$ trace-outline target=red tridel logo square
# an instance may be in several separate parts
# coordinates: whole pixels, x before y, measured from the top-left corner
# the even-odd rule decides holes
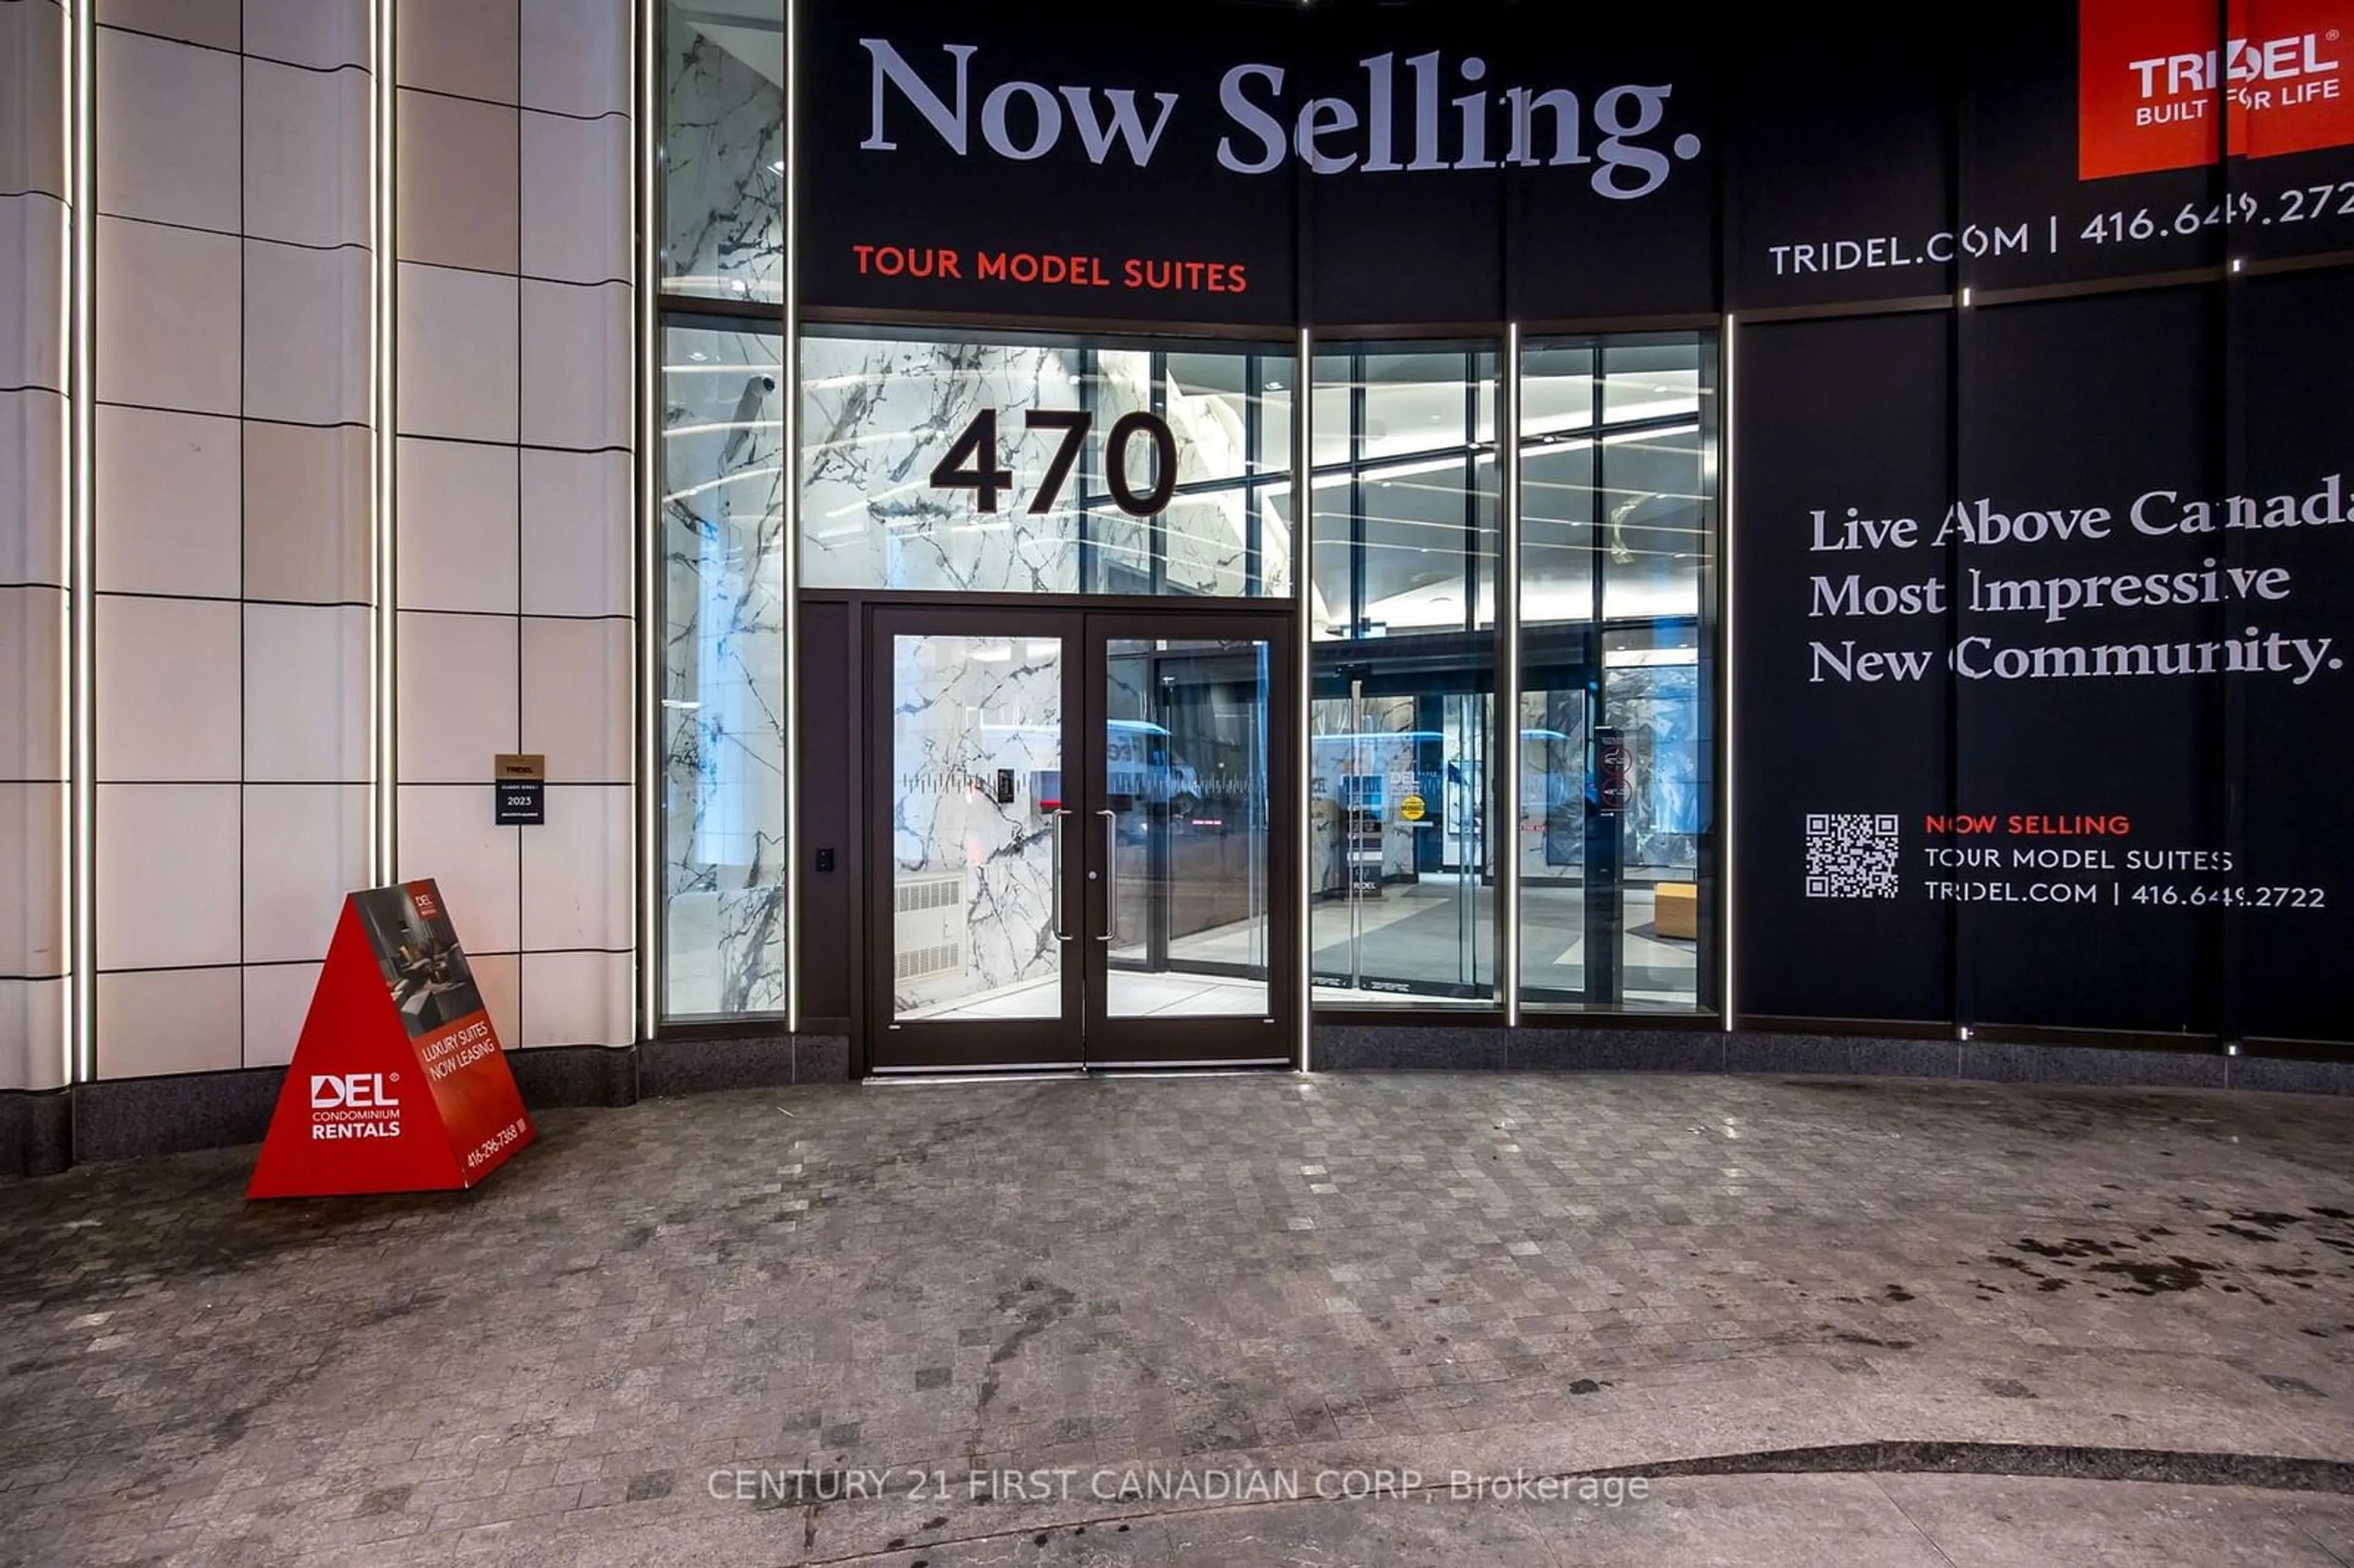
[[[2221,38],[2214,0],[2080,0],[2080,180],[2196,165],[2216,160],[2220,146],[2231,155],[2262,157],[2354,143],[2354,80],[2349,80],[2346,32],[2354,19],[2354,0],[2230,0]]]

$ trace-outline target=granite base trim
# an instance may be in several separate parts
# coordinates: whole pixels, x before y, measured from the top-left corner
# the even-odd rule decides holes
[[[1504,1064],[1510,1069],[1544,1071],[1653,1071],[1681,1073],[1710,1073],[1725,1071],[1727,1048],[1723,1033],[1612,1028],[1575,1030],[1522,1029],[1510,1032]]]
[[[640,1095],[637,1048],[584,1045],[506,1050],[505,1057],[526,1108],[566,1107],[618,1107],[634,1104]]]
[[[272,1067],[154,1077],[111,1079],[76,1086],[72,1092],[72,1153],[76,1163],[148,1157],[260,1142],[266,1133],[286,1069]]]
[[[2229,1087],[2249,1091],[2354,1096],[2354,1062],[2243,1055],[2227,1059]]]
[[[1506,1032],[1500,1029],[1436,1025],[1402,1024],[1398,1025],[1319,1025],[1311,1031],[1310,1066],[1314,1070],[1501,1070],[1506,1065]]]
[[[2056,1085],[2245,1089],[2254,1091],[2354,1095],[2354,1063],[2056,1044],[2030,1044],[1739,1031],[1730,1033],[1625,1028],[1501,1030],[1405,1023],[1318,1026],[1313,1034],[1314,1066],[1320,1071],[1463,1070],[1727,1072],[1755,1075],[1904,1076]]]
[[[641,1094],[650,1098],[791,1084],[795,1081],[795,1042],[792,1036],[781,1034],[727,1037],[658,1037],[639,1046],[639,1086]]]
[[[2227,1086],[2230,1059],[2219,1052],[2173,1052],[2062,1045],[2029,1045],[1965,1042],[1958,1045],[1958,1076],[2003,1082],[2222,1088]]]
[[[72,1164],[72,1102],[69,1091],[61,1089],[46,1091],[0,1091],[0,1176],[39,1176],[56,1174]]]
[[[851,1042],[846,1035],[805,1035],[793,1036],[793,1084],[845,1084],[851,1080]]]

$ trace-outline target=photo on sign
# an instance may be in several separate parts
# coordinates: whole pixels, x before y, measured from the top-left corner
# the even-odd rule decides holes
[[[356,893],[353,896],[390,995],[408,1036],[413,1040],[486,1010],[484,1003],[446,910],[432,882],[419,882]]]

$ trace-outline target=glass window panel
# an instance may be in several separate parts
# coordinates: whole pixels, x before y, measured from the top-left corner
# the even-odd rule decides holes
[[[783,483],[779,339],[776,334],[673,324],[663,334],[663,434],[660,459],[661,597],[663,630],[662,829],[664,1012],[674,1018],[778,1013],[785,1007],[785,759]]]
[[[1701,852],[1709,808],[1709,654],[1701,645],[1702,594],[1712,567],[1716,519],[1708,443],[1715,438],[1702,361],[1714,344],[1691,336],[1622,343],[1530,345],[1522,371],[1520,857],[1522,997],[1534,1004],[1691,1011],[1703,1005],[1698,953],[1711,893]]]
[[[1702,568],[1710,553],[1712,505],[1703,490],[1702,440],[1695,417],[1674,427],[1640,434],[1606,437],[1597,454],[1603,518],[1604,615],[1609,620],[1698,615]]]
[[[1698,412],[1701,383],[1699,367],[1689,349],[1674,344],[1612,344],[1604,349],[1603,418],[1613,427],[1677,414],[1690,415]]]
[[[1292,463],[1294,403],[1291,358],[1257,355],[1260,406],[1253,471],[1264,476],[1288,476]]]
[[[1559,349],[1531,348],[1524,351],[1522,376],[1522,434],[1524,448],[1564,433],[1586,431],[1593,424],[1596,407],[1596,351],[1590,347]]]
[[[1415,353],[1365,355],[1361,382],[1363,408],[1359,455],[1371,461],[1467,445],[1475,387],[1468,384],[1463,354]]]
[[[1312,564],[1315,633],[1311,712],[1311,920],[1316,1001],[1325,1007],[1494,1000],[1492,747],[1496,634],[1494,607],[1501,488],[1491,439],[1474,439],[1496,396],[1497,355],[1477,348],[1373,350],[1320,357]],[[1325,409],[1338,408],[1348,423],[1328,430]]]
[[[662,288],[668,292],[708,298],[781,301],[783,278],[785,0],[665,0],[661,15],[663,121],[660,143]]]
[[[1355,383],[1349,356],[1318,356],[1314,363],[1315,385],[1311,392],[1312,429],[1311,461],[1320,472],[1329,465],[1346,463],[1352,456],[1355,433],[1352,412],[1352,388]]]
[[[1522,465],[1521,614],[1524,624],[1592,620],[1596,609],[1593,529],[1595,449],[1590,441],[1584,440],[1546,447],[1523,445]]]
[[[1253,641],[1120,639],[1107,645],[1107,797],[1114,813],[1112,921],[1106,1005],[1108,1015],[1267,1015],[1269,1010],[1268,644]]]
[[[1292,553],[1287,475],[1263,455],[1267,431],[1288,429],[1291,394],[1267,387],[1289,380],[1291,358],[1245,348],[1191,346],[1182,353],[1049,337],[991,343],[811,332],[802,337],[802,573],[808,586],[989,592],[1076,592],[1255,597],[1289,593]],[[1158,431],[1165,431],[1176,464],[1164,475]],[[993,495],[973,483],[986,472],[997,475]]]

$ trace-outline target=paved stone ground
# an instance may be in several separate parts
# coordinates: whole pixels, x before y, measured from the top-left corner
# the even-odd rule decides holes
[[[1461,1074],[811,1087],[545,1114],[542,1141],[470,1195],[245,1205],[249,1148],[0,1184],[0,1562],[858,1562],[949,1568],[988,1563],[1455,1563],[2354,1561],[2354,1105],[2339,1100],[1875,1080]],[[1926,1474],[1673,1475],[1642,1501],[1453,1499],[1450,1473],[1549,1475],[1852,1443],[2044,1445],[2057,1479]],[[1318,1502],[1313,1492],[1377,1470],[1417,1472],[1418,1485],[1380,1500]],[[2163,1451],[2163,1483],[2084,1479],[2120,1449]],[[2263,1489],[2185,1482],[2263,1478],[2264,1467],[2196,1455],[2338,1461]],[[1204,1496],[1220,1477],[1302,1489],[1297,1503]],[[1130,1469],[1189,1494],[1121,1497]],[[872,1471],[886,1496],[834,1497]]]

